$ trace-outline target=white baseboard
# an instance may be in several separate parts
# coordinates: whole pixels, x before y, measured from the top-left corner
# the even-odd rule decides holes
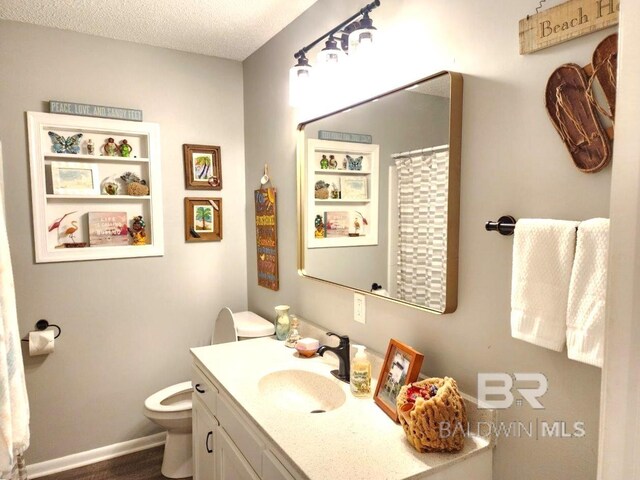
[[[131,453],[155,447],[165,443],[166,432],[161,432],[149,436],[110,445],[38,463],[27,465],[27,474],[30,479],[36,478],[84,466],[113,458]]]

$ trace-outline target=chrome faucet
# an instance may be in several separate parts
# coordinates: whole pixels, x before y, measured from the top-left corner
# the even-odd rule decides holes
[[[335,354],[339,360],[339,370],[332,370],[331,373],[337,378],[347,383],[350,383],[350,348],[349,337],[330,332],[326,332],[328,336],[335,336],[340,339],[338,347],[333,347],[325,345],[320,346],[317,351],[318,355],[323,356],[326,350]]]

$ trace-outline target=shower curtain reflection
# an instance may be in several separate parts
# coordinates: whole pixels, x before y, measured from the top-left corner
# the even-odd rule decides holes
[[[442,311],[446,304],[447,242],[448,190],[449,154],[448,145],[392,155],[394,156],[397,182],[397,233],[395,277],[394,293],[399,299],[427,306],[432,309]]]

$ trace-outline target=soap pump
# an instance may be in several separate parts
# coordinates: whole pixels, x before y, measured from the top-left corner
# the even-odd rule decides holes
[[[352,363],[351,370],[350,384],[352,394],[357,397],[365,397],[370,395],[371,391],[371,364],[364,351],[367,348],[363,345],[353,345],[357,348],[357,352]]]

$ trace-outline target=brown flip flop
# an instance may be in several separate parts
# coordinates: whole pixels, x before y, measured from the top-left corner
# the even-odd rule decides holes
[[[611,156],[611,149],[608,139],[595,110],[588,97],[588,80],[582,68],[575,64],[565,64],[556,69],[551,75],[547,83],[545,97],[546,108],[555,127],[570,153],[574,163],[582,172],[593,173],[599,171],[609,163]]]
[[[617,58],[618,33],[609,36],[599,43],[594,52],[592,58],[592,66],[594,70],[594,74],[598,81],[605,95],[611,113],[601,112],[613,120],[615,116],[616,86]]]

